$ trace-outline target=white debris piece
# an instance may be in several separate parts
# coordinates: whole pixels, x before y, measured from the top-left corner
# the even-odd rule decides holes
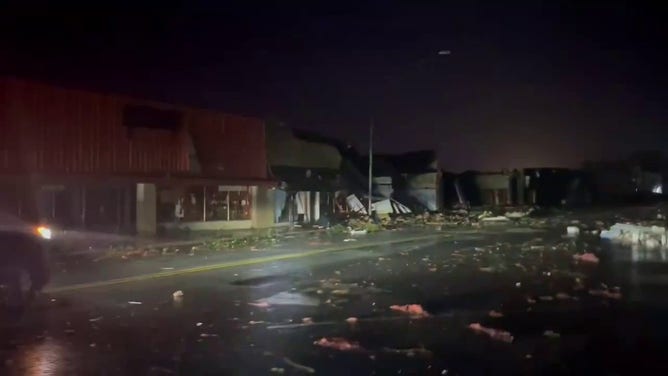
[[[567,235],[573,237],[579,235],[580,231],[580,229],[576,226],[567,226]]]
[[[365,229],[361,230],[350,230],[350,235],[365,235],[367,234],[367,230]]]
[[[349,209],[353,212],[355,212],[363,214],[367,214],[367,211],[365,207],[357,197],[353,194],[350,195],[345,198]]]
[[[173,293],[173,298],[175,299],[179,299],[183,297],[184,295],[183,291],[179,290],[178,290]]]
[[[657,226],[645,226],[617,223],[608,230],[601,230],[600,238],[632,245],[642,245],[651,248],[656,248],[661,246],[666,247],[668,246],[668,233],[666,232],[666,228]]]
[[[509,218],[508,218],[504,216],[495,216],[491,217],[485,217],[481,219],[481,221],[486,222],[502,222],[509,221]]]
[[[281,292],[267,298],[262,299],[259,301],[275,306],[287,305],[298,306],[317,306],[321,303],[318,299],[307,296],[299,293],[287,292]]]
[[[514,211],[505,213],[504,216],[510,219],[519,219],[528,216],[533,210],[534,209],[530,209],[526,211]]]

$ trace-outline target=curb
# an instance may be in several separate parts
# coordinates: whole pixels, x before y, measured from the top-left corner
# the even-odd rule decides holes
[[[446,234],[437,234],[433,235],[424,235],[390,241],[379,241],[361,244],[332,247],[322,249],[269,256],[259,257],[188,268],[177,270],[145,274],[94,282],[80,283],[49,288],[44,289],[43,293],[58,293],[78,290],[111,286],[129,283],[196,273],[264,263],[307,257],[325,253],[358,249],[369,247],[375,247],[380,245],[399,244],[431,239],[446,238],[451,235]]]

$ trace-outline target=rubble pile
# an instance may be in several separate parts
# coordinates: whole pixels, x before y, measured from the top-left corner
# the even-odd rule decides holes
[[[610,227],[610,229],[601,231],[600,236],[601,238],[617,242],[628,245],[642,245],[648,248],[668,247],[668,234],[665,227],[655,226],[644,226],[620,223],[618,223]]]

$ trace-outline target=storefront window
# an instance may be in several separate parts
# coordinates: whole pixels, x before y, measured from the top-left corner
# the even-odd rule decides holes
[[[241,221],[251,219],[251,194],[250,187],[242,186],[220,186],[218,188],[224,195],[228,204],[229,218],[230,221]]]
[[[165,188],[161,190],[160,196],[159,215],[160,220],[164,222],[175,221],[189,222],[251,220],[251,187],[245,186],[222,186],[208,185],[206,186],[191,186],[184,189]]]

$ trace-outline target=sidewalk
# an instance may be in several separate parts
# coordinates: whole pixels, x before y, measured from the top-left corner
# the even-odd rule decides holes
[[[311,256],[321,253],[338,251],[450,237],[453,234],[449,231],[422,230],[387,231],[355,237],[355,241],[343,241],[350,238],[346,235],[329,235],[322,233],[311,235],[305,234],[285,239],[275,247],[256,251],[241,250],[231,251],[205,252],[191,256],[185,255],[171,255],[152,258],[131,260],[111,260],[104,262],[94,262],[87,260],[78,264],[67,265],[58,265],[52,276],[51,283],[46,287],[46,292],[55,292],[97,287],[203,271],[255,264]]]
[[[153,249],[188,247],[200,245],[209,241],[254,236],[270,233],[280,236],[299,236],[324,231],[316,229],[291,229],[287,226],[268,229],[254,230],[240,230],[193,232],[179,235],[151,237],[141,237],[126,235],[80,231],[68,231],[58,234],[53,241],[54,247],[59,255],[66,256],[79,256],[88,255],[92,256],[113,250],[155,248]]]

